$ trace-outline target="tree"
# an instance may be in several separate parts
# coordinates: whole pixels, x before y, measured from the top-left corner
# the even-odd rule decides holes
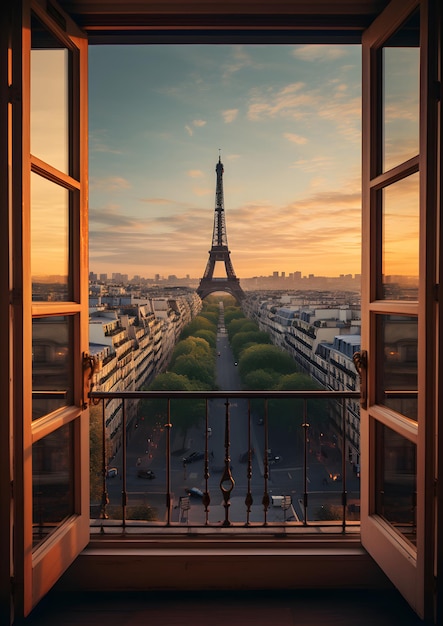
[[[311,427],[315,425],[318,427],[326,421],[328,413],[326,401],[322,400],[308,400],[305,405],[304,401],[300,399],[284,399],[280,400],[272,398],[269,402],[269,415],[275,425],[289,432],[295,430],[300,433],[301,438],[303,435],[301,425],[306,418]],[[323,388],[306,374],[300,373],[293,373],[281,377],[275,389],[281,391],[289,391],[320,390]]]
[[[235,318],[226,325],[228,332],[229,339],[232,341],[232,339],[237,333],[242,332],[252,332],[260,330],[258,325],[253,321],[245,317],[240,318]]]
[[[233,337],[231,341],[231,345],[235,358],[238,359],[240,355],[246,344],[271,344],[271,340],[268,333],[258,330],[253,332],[239,332]]]
[[[219,312],[217,311],[204,310],[200,312],[200,317],[202,317],[206,319],[212,323],[213,325],[217,326],[219,317]]]
[[[293,373],[296,369],[296,365],[291,357],[280,349],[273,345],[257,344],[243,351],[239,360],[239,369],[243,380],[249,372],[260,369],[273,370],[281,374],[286,374]]]
[[[175,362],[180,356],[187,355],[191,355],[196,358],[209,359],[213,356],[213,352],[208,341],[200,337],[190,336],[180,342],[175,346],[170,363],[170,369],[173,369]]]
[[[214,378],[214,365],[212,361],[207,360],[187,354],[179,356],[175,361],[173,369],[175,373],[186,377],[190,380],[195,380],[200,381],[208,385],[213,385],[215,381]]]
[[[174,428],[183,434],[183,441],[185,440],[187,429],[194,426],[198,427],[205,414],[205,402],[193,399],[171,399],[170,404],[170,418]],[[191,391],[195,390],[195,386],[186,376],[173,372],[169,372],[164,374],[160,374],[151,384],[148,389],[154,391]],[[156,423],[160,418],[165,424],[168,417],[167,410],[167,400],[159,399],[143,400],[140,407],[140,414]]]
[[[194,318],[183,330],[180,337],[182,340],[192,335],[196,332],[200,330],[209,330],[213,332],[217,332],[217,325],[211,322],[206,318],[199,315]]]
[[[271,390],[275,388],[279,381],[280,377],[278,373],[268,370],[260,369],[249,372],[245,377],[243,387],[248,390]]]
[[[225,325],[228,325],[233,319],[244,318],[246,319],[240,307],[226,307],[224,313]]]
[[[212,349],[215,350],[216,346],[216,333],[208,330],[202,330],[195,332],[194,337],[199,338],[206,340]]]

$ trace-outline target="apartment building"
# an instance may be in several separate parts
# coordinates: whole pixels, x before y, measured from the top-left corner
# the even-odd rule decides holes
[[[361,323],[359,307],[346,305],[333,306],[333,293],[327,295],[330,304],[322,305],[317,302],[312,305],[308,304],[306,297],[273,294],[269,293],[268,297],[253,295],[242,303],[243,308],[258,324],[261,330],[268,332],[273,343],[290,354],[302,372],[308,375],[325,389],[331,390],[352,391],[358,390],[359,386],[358,374],[353,361],[353,354],[360,351],[361,343],[360,327]],[[360,408],[354,400],[347,400],[345,410],[345,444],[343,438],[343,421],[341,405],[336,403],[330,403],[330,419],[340,444],[340,449],[347,448],[347,459],[358,467],[360,460]],[[288,305],[289,300],[297,300],[303,303]],[[315,300],[319,297],[315,294],[311,294]]]
[[[131,295],[119,299],[93,298],[89,301],[97,306],[90,308],[89,331],[89,352],[95,362],[93,378],[93,388],[98,391],[116,392],[121,391],[135,391],[145,387],[160,373],[166,369],[179,336],[183,329],[201,309],[201,301],[197,294],[190,292],[183,295],[176,295],[172,298],[155,298],[135,300]],[[117,397],[106,401],[105,419],[106,437],[110,444],[109,449],[111,456],[115,455],[122,443],[123,401]],[[126,418],[128,425],[137,418],[138,399],[128,404]],[[114,305],[118,308],[106,308]]]

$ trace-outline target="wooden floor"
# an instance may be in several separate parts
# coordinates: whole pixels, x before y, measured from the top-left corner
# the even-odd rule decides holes
[[[415,626],[424,625],[395,591],[317,590],[305,591],[259,592],[161,592],[131,593],[49,594],[25,622],[26,626],[150,626],[337,626]]]

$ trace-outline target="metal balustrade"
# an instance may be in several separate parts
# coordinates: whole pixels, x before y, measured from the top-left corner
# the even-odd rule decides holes
[[[101,443],[97,445],[97,427],[91,467],[91,532],[147,532],[151,530],[184,528],[188,531],[201,532],[246,529],[250,531],[281,528],[287,533],[309,528],[322,531],[343,533],[358,529],[360,504],[359,481],[360,467],[349,460],[346,430],[346,406],[359,398],[359,392],[333,391],[213,391],[209,392],[145,391],[105,392],[93,391],[89,397],[99,425]],[[118,431],[113,433],[112,450],[106,432],[106,404],[113,399],[121,402],[121,418]],[[147,402],[156,413],[147,418],[140,409],[140,402]],[[342,419],[325,430],[329,415],[337,415],[337,405]],[[186,429],[187,417],[182,415],[187,405],[194,413]],[[195,415],[196,407],[201,409],[201,416]]]

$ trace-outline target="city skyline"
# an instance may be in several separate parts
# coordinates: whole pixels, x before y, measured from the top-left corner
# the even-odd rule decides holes
[[[90,52],[90,267],[96,274],[117,272],[143,276],[159,274],[202,277],[211,245],[215,199],[215,167],[220,153],[224,168],[224,197],[228,242],[237,277],[270,276],[278,267],[280,272],[323,275],[359,274],[361,205],[360,178],[360,46],[271,46],[257,45],[235,46],[155,46],[93,47]]]

